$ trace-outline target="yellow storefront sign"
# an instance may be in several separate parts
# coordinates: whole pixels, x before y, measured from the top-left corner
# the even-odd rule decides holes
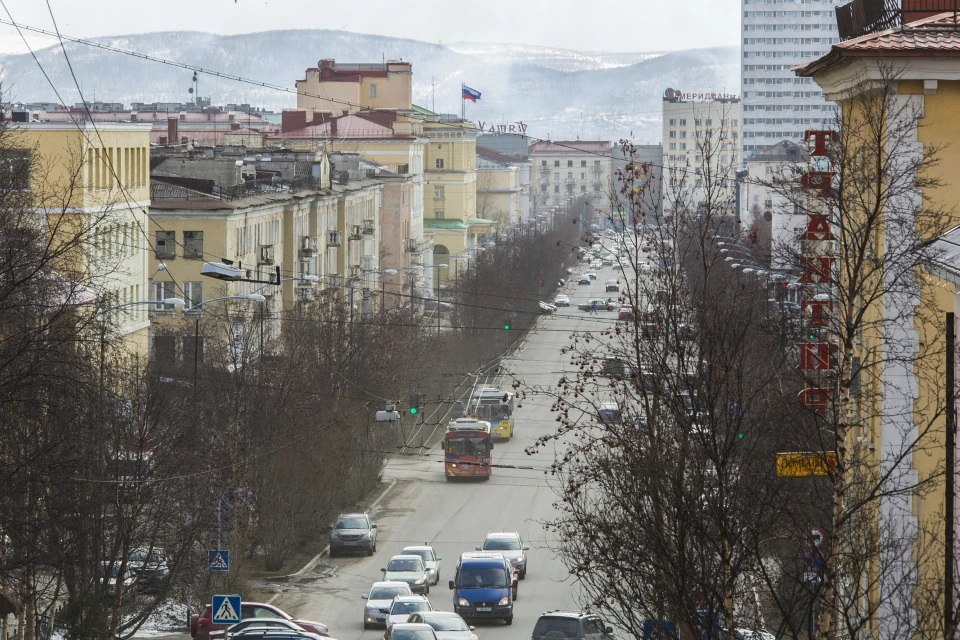
[[[778,453],[776,461],[776,477],[797,477],[828,476],[830,472],[836,465],[836,452],[800,452],[798,453]]]

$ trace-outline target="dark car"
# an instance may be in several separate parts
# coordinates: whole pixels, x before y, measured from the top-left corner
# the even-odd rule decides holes
[[[376,552],[377,532],[377,525],[371,522],[368,515],[361,513],[341,514],[334,525],[330,525],[329,551],[331,558],[340,552],[358,550],[365,551],[368,556],[372,556]]]
[[[604,640],[611,637],[613,632],[612,627],[605,625],[598,616],[581,612],[555,611],[549,611],[542,614],[537,621],[532,633],[532,640]]]
[[[631,374],[634,368],[627,362],[621,359],[612,357],[604,358],[601,364],[601,374],[609,376],[626,376]]]
[[[645,322],[642,326],[642,338],[650,340],[657,340],[660,336],[660,326],[655,322]]]
[[[241,602],[240,613],[241,620],[252,618],[278,618],[290,621],[305,631],[325,636],[329,635],[327,626],[321,623],[312,621],[295,619],[280,609],[270,604],[251,602]],[[212,605],[208,603],[202,615],[195,614],[191,615],[191,636],[198,640],[209,640],[211,632],[222,630],[231,625],[212,623]]]

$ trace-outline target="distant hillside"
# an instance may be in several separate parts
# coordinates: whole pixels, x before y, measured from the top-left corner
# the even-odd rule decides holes
[[[331,57],[344,62],[375,61],[400,58],[414,62],[414,98],[417,103],[440,112],[459,112],[461,81],[483,93],[479,103],[466,105],[469,119],[503,123],[525,121],[529,136],[558,139],[576,137],[618,139],[628,136],[645,143],[659,140],[662,90],[670,86],[699,91],[738,92],[738,51],[733,48],[691,50],[660,54],[611,54],[508,45],[499,46],[458,44],[450,48],[420,41],[329,30],[284,30],[230,36],[184,31],[97,38],[97,42],[289,87],[321,58]],[[68,43],[66,48],[87,99],[118,102],[187,101],[192,72],[82,45]],[[210,96],[215,104],[245,102],[277,110],[295,106],[295,95],[201,75],[200,95]],[[3,59],[3,87],[14,101],[57,101],[57,97],[29,55],[13,55]],[[80,100],[58,45],[37,51],[38,58],[56,86],[64,102],[71,104]]]

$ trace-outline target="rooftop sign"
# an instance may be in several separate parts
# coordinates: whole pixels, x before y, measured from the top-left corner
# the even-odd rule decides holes
[[[668,87],[664,92],[663,97],[667,100],[677,102],[698,102],[721,101],[735,101],[740,99],[736,94],[719,93],[686,92]]]

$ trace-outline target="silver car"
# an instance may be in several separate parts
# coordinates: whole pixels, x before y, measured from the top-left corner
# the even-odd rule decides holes
[[[393,625],[405,623],[411,614],[433,610],[431,603],[423,596],[414,595],[410,596],[401,596],[396,598],[393,602],[386,622],[388,629]]]
[[[386,567],[381,569],[384,581],[397,581],[407,583],[413,592],[425,595],[429,593],[429,582],[425,565],[419,555],[398,555],[392,557]]]
[[[394,598],[401,596],[413,595],[408,583],[402,582],[375,582],[368,593],[360,597],[366,601],[364,609],[364,628],[369,628],[374,625],[385,624]]]
[[[402,549],[401,555],[416,555],[421,558],[426,568],[428,577],[431,585],[437,585],[440,580],[440,564],[441,558],[437,555],[432,547],[427,545],[420,546],[409,546]]]
[[[479,640],[473,632],[475,627],[467,625],[459,615],[453,612],[437,611],[413,613],[408,619],[408,623],[422,623],[429,624],[434,630],[439,640]]]
[[[492,532],[487,535],[482,546],[477,546],[476,550],[499,552],[506,558],[518,573],[519,580],[525,579],[528,568],[526,551],[530,548],[524,544],[518,532]]]

